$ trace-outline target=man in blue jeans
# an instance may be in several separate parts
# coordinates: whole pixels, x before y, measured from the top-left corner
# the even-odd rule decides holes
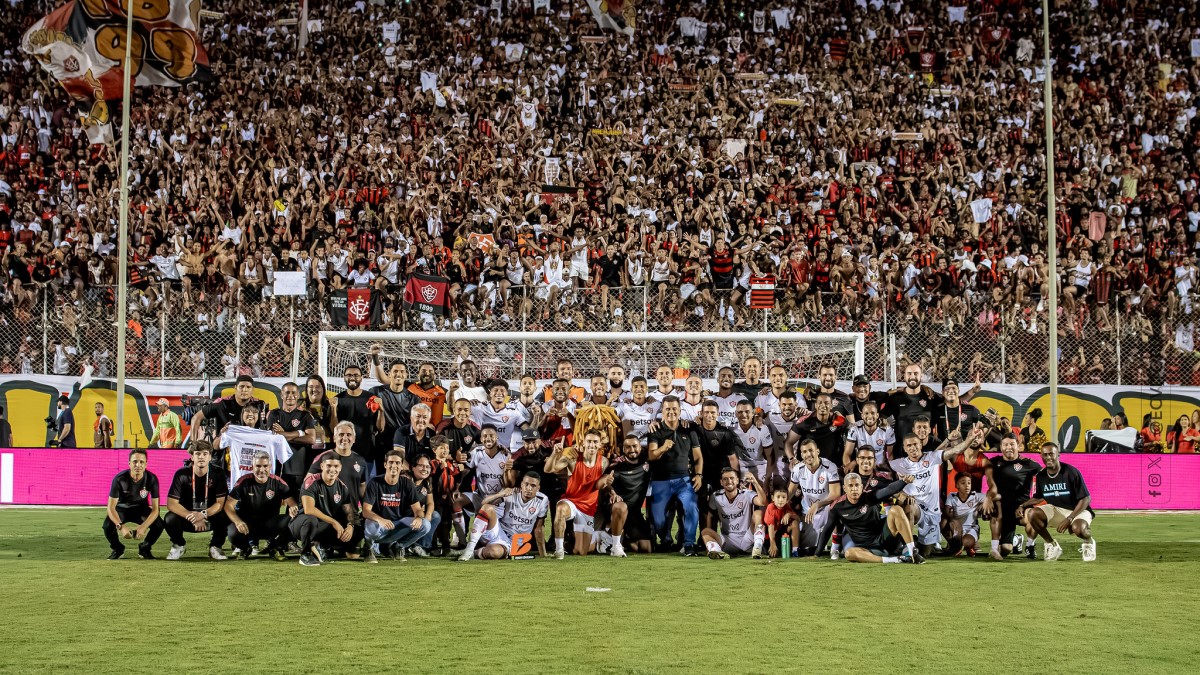
[[[432,530],[430,522],[425,518],[427,502],[411,479],[400,474],[406,463],[403,452],[392,449],[384,457],[384,475],[373,478],[367,485],[363,505],[363,514],[365,522],[364,534],[369,546],[367,562],[376,564],[379,546],[389,546],[393,557],[398,560],[404,560],[404,549],[416,543]]]
[[[695,430],[680,427],[680,399],[671,394],[663,398],[661,411],[662,425],[647,436],[651,476],[650,514],[652,525],[662,548],[669,548],[672,543],[670,529],[671,524],[666,515],[667,506],[672,498],[677,498],[681,505],[684,517],[684,526],[682,534],[683,556],[696,556],[696,540],[699,517],[696,493],[702,486],[703,459]]]

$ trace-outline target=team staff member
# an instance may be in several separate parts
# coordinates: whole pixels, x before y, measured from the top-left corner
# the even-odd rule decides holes
[[[363,502],[364,534],[369,544],[367,563],[377,563],[378,549],[386,548],[394,559],[404,561],[404,549],[417,543],[433,530],[426,511],[427,495],[422,495],[413,480],[401,473],[407,465],[402,452],[391,449],[384,458],[384,474],[373,478],[367,485]]]
[[[168,448],[178,448],[182,441],[182,431],[181,422],[178,414],[170,410],[169,401],[165,398],[158,398],[157,403],[158,417],[156,421],[154,431],[149,441],[149,447]]]
[[[827,459],[837,467],[843,461],[844,449],[844,435],[848,425],[844,415],[833,413],[834,401],[829,394],[822,392],[816,395],[813,405],[814,413],[793,426],[785,442],[784,451],[789,460],[798,458],[797,445],[801,440],[813,440],[817,445],[821,459]]]
[[[1021,506],[1024,519],[1032,533],[1042,537],[1044,541],[1043,558],[1048,561],[1058,559],[1062,553],[1062,548],[1051,534],[1049,528],[1055,528],[1058,533],[1070,533],[1082,540],[1082,559],[1086,562],[1096,560],[1096,541],[1091,537],[1090,526],[1095,514],[1090,507],[1090,494],[1080,472],[1074,467],[1060,461],[1060,452],[1056,443],[1044,443],[1041,452],[1044,468],[1036,474],[1034,495]]]
[[[311,449],[316,439],[316,430],[317,424],[311,413],[299,407],[300,399],[300,391],[297,385],[289,382],[283,385],[281,391],[282,407],[269,411],[266,420],[266,428],[272,432],[282,436],[292,449],[292,455],[281,467],[280,476],[289,488],[289,493],[293,498],[298,495],[311,462]]]
[[[388,378],[380,381],[387,382],[371,388],[369,392],[378,398],[384,414],[384,426],[380,433],[376,435],[375,446],[376,456],[383,459],[392,448],[392,440],[397,430],[408,427],[410,411],[420,400],[407,389],[408,384],[406,380],[407,372],[405,364],[398,360],[392,362],[388,369]],[[380,346],[374,345],[371,349],[373,361],[378,362]]]
[[[619,541],[618,532],[629,544],[629,550],[633,552],[651,553],[653,533],[641,510],[650,484],[650,474],[646,453],[635,436],[628,436],[623,440],[622,454],[613,461],[609,468],[612,481],[607,490],[601,494],[599,511],[612,530],[615,541]]]
[[[895,389],[890,392],[885,408],[886,413],[894,418],[896,428],[895,433],[897,439],[902,439],[912,432],[915,419],[919,416],[927,416],[944,402],[942,396],[932,391],[929,387],[922,385],[922,367],[917,364],[910,364],[904,368],[904,387]]]
[[[837,371],[835,367],[827,364],[819,367],[818,374],[818,386],[809,385],[804,391],[803,395],[808,407],[815,410],[818,397],[825,394],[831,399],[831,409],[843,410],[848,406],[850,397],[836,388]]]
[[[95,448],[113,448],[113,422],[104,412],[104,403],[96,402],[95,409],[96,418],[93,425],[94,436],[93,441]]]
[[[854,422],[863,421],[863,407],[869,404],[874,404],[878,414],[881,410],[885,415],[887,412],[883,410],[889,396],[882,392],[871,392],[871,380],[864,375],[860,374],[854,377],[852,383],[852,394],[841,406],[841,412]]]
[[[337,454],[327,453],[321,457],[319,478],[307,484],[301,491],[301,504],[302,512],[293,519],[289,527],[291,533],[300,543],[302,553],[298,564],[305,566],[317,566],[326,560],[325,546],[345,551],[348,558],[352,556],[362,538],[361,518],[353,505],[356,499],[347,484],[339,480],[343,458]]]
[[[369,464],[365,458],[352,449],[355,445],[355,426],[348,421],[338,422],[333,431],[335,446],[333,450],[327,450],[316,458],[308,469],[309,474],[305,480],[305,485],[315,482],[322,473],[322,463],[327,457],[335,456],[339,457],[339,480],[348,486],[353,506],[356,510],[365,492]]]
[[[252,459],[253,473],[244,476],[235,484],[225,500],[224,513],[229,520],[228,535],[235,552],[241,551],[244,557],[248,558],[260,555],[272,555],[277,560],[283,560],[283,550],[291,537],[288,528],[289,519],[296,516],[298,512],[297,504],[289,485],[278,476],[271,473],[273,461],[269,453],[259,450]],[[287,506],[287,514],[280,514],[280,506]]]
[[[662,401],[662,425],[655,431],[648,434],[648,455],[651,472],[651,487],[650,510],[652,526],[663,549],[671,547],[670,522],[666,517],[667,506],[672,497],[679,500],[684,515],[683,540],[683,556],[696,557],[696,539],[699,527],[697,492],[701,491],[704,472],[704,461],[701,453],[699,440],[695,431],[680,427],[680,402],[677,396],[667,396]]]
[[[938,438],[947,438],[953,430],[958,429],[960,434],[964,435],[979,422],[983,420],[983,416],[975,406],[960,400],[958,382],[952,378],[948,378],[943,381],[942,391],[943,403],[932,411],[933,430]]]
[[[56,432],[51,445],[61,448],[76,448],[75,427],[75,421],[70,406],[69,396],[61,395],[57,403],[59,411],[56,423]]]
[[[253,397],[254,384],[252,378],[247,375],[241,375],[236,380],[234,390],[234,396],[218,398],[208,405],[202,408],[192,419],[190,429],[191,440],[196,441],[204,438],[204,429],[206,420],[214,420],[216,430],[224,429],[227,425],[240,423],[243,408],[252,405],[258,407],[261,411],[264,407],[263,402]]]
[[[436,372],[432,363],[426,362],[419,365],[417,376],[417,381],[409,385],[407,390],[423,403],[431,408],[432,415],[430,424],[435,428],[441,423],[446,406],[447,396],[445,389],[436,381]]]
[[[1019,440],[1012,434],[1010,427],[1007,435],[1000,442],[1001,457],[991,458],[992,470],[999,499],[998,517],[999,521],[1001,554],[1005,556],[1011,554],[1015,546],[1014,539],[1018,522],[1019,507],[1029,499],[1032,486],[1032,480],[1041,468],[1039,464],[1021,456]],[[1035,540],[1031,539],[1026,544],[1026,557],[1032,559],[1036,556],[1034,549]]]
[[[227,493],[228,478],[223,470],[210,466],[213,448],[209,442],[196,439],[189,447],[191,463],[177,471],[174,475],[168,495],[165,529],[172,544],[167,560],[178,560],[184,555],[186,548],[185,532],[211,532],[209,551],[209,557],[215,560],[227,559],[221,550],[227,535],[223,508]]]
[[[460,398],[452,404],[452,416],[443,420],[442,424],[437,429],[437,433],[446,437],[450,445],[451,457],[457,457],[459,452],[467,453],[473,448],[479,437],[481,427],[472,420],[472,399]]]
[[[401,452],[407,463],[405,467],[406,471],[420,456],[434,457],[431,441],[435,434],[435,430],[431,423],[432,412],[429,406],[423,403],[419,403],[412,408],[410,415],[411,427],[398,429],[391,440],[393,449]]]
[[[355,437],[353,451],[361,456],[372,460],[375,456],[375,434],[384,428],[385,423],[383,410],[378,398],[361,390],[362,372],[358,366],[349,366],[344,371],[345,391],[335,397],[331,419],[335,432],[340,422],[350,422],[354,425]],[[375,472],[373,463],[368,472],[369,476]]]
[[[151,549],[163,531],[164,525],[159,515],[159,481],[155,474],[147,470],[147,453],[139,448],[129,452],[128,460],[129,468],[115,476],[110,487],[106,518],[103,525],[103,531],[112,551],[107,559],[116,560],[121,558],[126,549],[120,539],[139,539],[138,557],[149,560],[154,559]],[[132,530],[125,523],[138,523]]]

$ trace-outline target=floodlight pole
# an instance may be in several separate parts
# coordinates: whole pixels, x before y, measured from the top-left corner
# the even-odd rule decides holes
[[[1051,442],[1058,442],[1058,382],[1059,366],[1058,343],[1058,307],[1059,277],[1057,267],[1056,203],[1054,152],[1052,76],[1052,64],[1050,50],[1049,0],[1042,0],[1043,27],[1044,69],[1043,93],[1047,179],[1047,239],[1049,280],[1048,363],[1050,410],[1049,435]]]
[[[127,15],[123,72],[123,84],[120,173],[120,198],[118,244],[118,269],[116,313],[117,342],[116,349],[116,374],[117,380],[116,399],[115,448],[126,448],[125,414],[126,343],[128,259],[129,179],[131,86],[134,70],[132,66],[133,0],[126,0]]]

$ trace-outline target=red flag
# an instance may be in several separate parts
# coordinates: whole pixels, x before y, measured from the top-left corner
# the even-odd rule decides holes
[[[403,302],[404,309],[420,311],[440,316],[444,313],[444,307],[447,294],[449,280],[444,277],[415,273],[409,277],[405,287]]]
[[[349,326],[370,326],[371,312],[371,290],[367,288],[349,288],[347,292],[347,322]]]
[[[750,293],[750,307],[753,309],[772,309],[774,306],[774,294],[776,283],[776,277],[772,274],[758,276],[753,276],[749,279]]]

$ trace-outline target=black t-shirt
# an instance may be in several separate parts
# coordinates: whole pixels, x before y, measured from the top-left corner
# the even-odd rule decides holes
[[[238,403],[234,397],[222,397],[213,401],[202,409],[205,419],[215,421],[216,430],[223,429],[226,424],[241,424],[241,415],[244,405]],[[262,401],[252,397],[246,405],[262,406]]]
[[[838,525],[844,525],[847,533],[857,546],[868,546],[877,540],[884,530],[886,521],[880,517],[880,505],[903,490],[905,482],[898,480],[887,485],[862,494],[856,503],[852,503],[846,498],[839,499],[830,508],[830,515],[821,533],[818,550],[822,549]]]
[[[410,467],[415,465],[417,460],[423,456],[433,459],[435,455],[432,449],[430,441],[434,435],[434,431],[427,427],[421,438],[417,438],[408,427],[397,429],[394,433],[392,443],[394,448],[400,448],[404,450],[407,463]]]
[[[799,435],[801,440],[811,439],[817,444],[820,456],[830,461],[836,466],[841,466],[844,458],[844,433],[848,426],[846,419],[835,414],[827,421],[821,422],[815,414],[792,426],[792,431]],[[795,455],[799,456],[799,447],[797,446]]]
[[[229,498],[237,500],[236,511],[243,520],[256,520],[278,515],[283,501],[291,496],[289,486],[276,475],[269,475],[265,483],[258,483],[253,474],[247,474],[240,479],[229,492]]]
[[[1074,467],[1065,463],[1060,463],[1060,471],[1052,477],[1047,469],[1043,468],[1036,474],[1034,496],[1044,500],[1050,505],[1069,510],[1073,510],[1080,499],[1090,495],[1080,472]],[[1088,512],[1094,514],[1089,505]]]
[[[990,459],[993,469],[993,475],[997,491],[1001,497],[1001,505],[1010,505],[1013,509],[1029,498],[1032,485],[1032,478],[1043,468],[1038,463],[1028,458],[1018,457],[1014,460],[1010,461],[1001,456]]]
[[[338,421],[348,421],[354,424],[356,434],[353,451],[365,457],[374,455],[375,427],[378,414],[372,411],[366,406],[372,395],[364,392],[357,396],[351,396],[346,393],[339,394],[336,398],[336,416]]]
[[[341,461],[341,470],[338,480],[346,484],[350,489],[350,493],[353,497],[353,504],[357,506],[359,502],[359,497],[362,493],[360,488],[365,481],[369,465],[364,457],[353,451],[347,456],[339,456],[335,450],[327,450],[316,457],[308,469],[309,477],[305,482],[320,481],[321,464],[326,456],[337,456]]]
[[[313,499],[316,508],[342,525],[349,524],[350,516],[345,506],[349,505],[353,510],[354,499],[351,493],[351,489],[340,478],[334,481],[333,485],[328,485],[319,477],[306,485],[301,491],[302,498],[305,494]]]
[[[411,408],[422,401],[405,388],[398,392],[392,391],[390,387],[385,385],[379,385],[370,389],[370,393],[378,397],[384,412],[385,420],[385,433],[389,430],[393,432],[399,428],[405,428],[409,426]]]
[[[622,262],[619,255],[602,255],[596,259],[594,264],[599,270],[599,276],[601,285],[612,287],[617,287],[621,286],[621,280]]]
[[[760,382],[752,384],[744,382],[740,382],[733,385],[733,391],[742,395],[753,404],[760,392],[765,388],[769,388],[769,382]]]
[[[461,429],[456,427],[452,418],[447,418],[437,433],[447,437],[450,447],[451,457],[456,458],[459,451],[469,452],[479,440],[480,428],[471,421]]]
[[[851,397],[839,390],[835,389],[831,392],[822,392],[819,386],[811,386],[806,388],[802,393],[803,399],[810,410],[815,410],[815,404],[818,397],[821,393],[825,393],[830,397],[834,410],[845,410],[847,403]]]
[[[698,438],[703,459],[703,480],[705,484],[715,487],[719,485],[721,472],[725,467],[733,465],[729,456],[739,456],[745,453],[743,444],[735,432],[718,424],[714,429],[708,430],[699,425],[693,427]]]
[[[674,431],[664,424],[658,430],[647,435],[648,444],[664,445],[667,440],[673,441],[672,447],[657,459],[650,462],[652,480],[658,481],[689,477],[692,460],[692,449],[699,446],[699,441],[694,429],[686,429],[680,426]]]
[[[933,433],[940,438],[947,438],[950,432],[957,427],[964,438],[975,424],[984,419],[976,407],[968,403],[961,403],[957,406],[951,407],[944,404],[937,406],[932,414]]]
[[[863,494],[873,493],[882,488],[887,486],[896,479],[891,472],[877,470],[870,476],[863,476]]]
[[[158,477],[150,471],[144,471],[141,480],[134,481],[129,470],[125,470],[115,476],[111,484],[109,497],[118,499],[117,509],[149,509],[151,499],[161,498]]]
[[[202,510],[212,506],[218,498],[226,496],[228,492],[228,478],[224,471],[218,468],[210,466],[206,476],[194,476],[193,467],[188,466],[182,468],[175,472],[167,497],[176,499],[182,507],[190,511]]]
[[[59,445],[63,448],[76,448],[76,432],[77,430],[73,414],[69,408],[64,408],[59,414],[57,420],[57,431],[59,439]],[[71,425],[68,433],[64,435],[62,432],[67,425]]]
[[[651,478],[649,466],[644,460],[644,453],[641,462],[634,463],[626,460],[623,456],[611,464],[609,470],[615,475],[612,487],[615,493],[632,509],[640,511],[642,504],[645,500]]]
[[[896,422],[897,444],[901,444],[903,436],[911,432],[914,421],[919,415],[927,415],[931,417],[931,421],[936,408],[942,404],[943,400],[941,396],[923,385],[916,394],[908,394],[902,387],[889,395],[887,403],[888,414],[892,416]]]
[[[518,485],[525,473],[535,470],[541,477],[539,491],[556,501],[557,497],[565,491],[565,481],[559,475],[545,472],[544,465],[551,452],[550,448],[545,448],[539,440],[525,445],[513,455],[514,470],[517,476]]]
[[[369,504],[375,514],[387,520],[395,521],[415,515],[412,506],[415,502],[424,506],[426,500],[412,480],[406,476],[400,476],[395,485],[389,485],[383,476],[376,476],[367,484],[365,497],[363,501],[364,505]]]
[[[270,430],[274,424],[278,424],[287,432],[307,431],[316,427],[316,422],[310,412],[297,408],[290,412],[279,409],[274,409],[269,412],[266,419],[266,429]],[[299,475],[305,472],[310,463],[311,445],[288,441],[293,452],[292,457],[281,467],[281,473],[291,475]]]
[[[861,401],[856,397],[852,395],[846,399],[835,405],[835,412],[839,412],[858,421],[862,421],[862,407],[868,403],[873,403],[878,407],[881,419],[889,414],[886,408],[888,399],[888,394],[880,392],[869,392],[867,400]]]

